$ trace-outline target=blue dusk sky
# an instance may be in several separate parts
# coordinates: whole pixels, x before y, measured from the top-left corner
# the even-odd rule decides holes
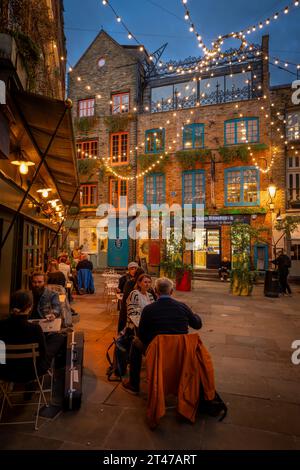
[[[181,0],[111,0],[111,4],[129,29],[146,48],[151,54],[166,42],[168,45],[162,57],[162,61],[183,59],[190,56],[200,56],[201,49],[197,46],[197,41],[193,33],[189,32],[188,24],[184,19],[184,9]],[[271,0],[226,0],[188,0],[187,4],[192,19],[199,33],[207,45],[218,36],[243,29],[267,19],[267,18],[294,2]],[[136,44],[127,38],[127,34],[122,25],[118,23],[110,8],[102,5],[102,0],[64,0],[65,14],[65,33],[67,38],[68,64],[74,65],[78,60],[102,28],[121,44]],[[281,14],[277,21],[272,21],[270,25],[248,36],[248,41],[260,44],[262,34],[270,34],[270,56],[300,65],[300,6],[292,7],[287,15]],[[285,71],[281,71],[270,64],[271,84],[291,83],[296,77]],[[223,46],[224,50],[234,44],[228,42]],[[295,71],[295,67],[288,68]],[[234,43],[238,46],[239,42]]]

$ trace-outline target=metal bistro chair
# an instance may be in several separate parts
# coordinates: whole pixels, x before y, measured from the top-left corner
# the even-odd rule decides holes
[[[48,407],[52,399],[53,383],[53,369],[48,370],[44,375],[40,376],[38,373],[36,360],[39,355],[39,345],[36,343],[28,344],[6,345],[6,360],[10,361],[13,368],[13,361],[19,361],[26,359],[32,359],[33,370],[34,372],[34,377],[28,381],[20,381],[22,382],[0,379],[0,389],[2,393],[2,400],[0,412],[0,425],[17,424],[25,424],[34,423],[35,427],[35,430],[38,430],[38,421],[41,407],[44,406]],[[9,407],[24,405],[36,406],[36,416],[34,420],[30,421],[9,421],[3,422],[2,418],[6,402]],[[23,396],[25,390],[14,391],[14,384],[25,384],[33,381],[37,386],[37,390],[27,391],[25,392],[38,394],[38,402],[29,402],[13,403],[11,398],[19,395]],[[48,375],[50,378],[50,388],[44,389],[44,381]],[[49,404],[44,393],[50,393],[50,397]]]
[[[106,288],[106,300],[107,298],[106,305],[107,311],[108,313],[112,313],[114,309],[114,305],[117,314],[117,306],[118,302],[117,295],[117,290],[118,284],[114,283],[107,283]]]

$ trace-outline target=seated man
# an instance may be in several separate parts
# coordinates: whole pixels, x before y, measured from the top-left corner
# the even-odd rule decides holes
[[[61,308],[58,294],[46,288],[45,283],[45,274],[41,272],[34,272],[31,277],[31,285],[33,296],[33,309],[31,315],[31,319],[41,319],[45,318],[49,320],[53,320],[57,317],[61,317]]]
[[[219,271],[219,276],[220,278],[223,282],[227,280],[229,276],[231,268],[231,264],[227,257],[224,257],[220,267],[218,271]]]
[[[124,293],[124,288],[127,281],[132,280],[134,279],[135,275],[136,272],[139,267],[139,265],[135,262],[130,262],[128,265],[128,272],[124,275],[119,278],[118,290],[119,291],[117,292]]]
[[[31,277],[31,284],[33,296],[33,308],[30,317],[32,319],[46,319],[50,321],[62,316],[61,306],[58,294],[56,292],[52,291],[45,286],[45,274],[41,272],[34,272]],[[65,349],[66,340],[66,336],[60,333],[45,333],[48,354],[52,357],[55,357],[59,351]]]
[[[187,305],[172,298],[173,288],[173,282],[166,278],[159,278],[155,284],[155,290],[158,297],[157,301],[144,307],[140,318],[138,337],[133,341],[130,353],[130,377],[129,381],[123,383],[124,388],[129,391],[135,393],[139,393],[141,363],[143,354],[150,343],[157,335],[164,334],[169,334],[173,335],[180,334],[187,334],[189,326],[195,329],[200,329],[202,326],[202,322],[199,316],[194,314]]]
[[[38,374],[42,375],[46,373],[51,363],[51,357],[47,356],[45,337],[40,325],[28,322],[28,318],[33,304],[33,299],[30,291],[20,290],[12,294],[11,303],[11,313],[8,319],[0,321],[0,340],[7,344],[13,345],[37,343],[39,346],[39,356],[37,359],[37,366]],[[34,377],[34,371],[32,365],[32,360],[22,359],[22,364],[16,366],[15,361],[13,370],[10,365],[8,360],[6,365],[0,365],[0,377],[11,381],[20,382],[31,381]]]
[[[82,255],[81,259],[76,266],[76,270],[78,271],[82,269],[87,269],[91,271],[93,271],[93,264],[92,262],[88,260],[88,255],[84,254],[85,255]]]

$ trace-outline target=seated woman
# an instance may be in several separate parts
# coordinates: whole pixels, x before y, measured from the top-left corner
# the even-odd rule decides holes
[[[47,284],[62,285],[60,286],[66,287],[66,280],[65,276],[63,272],[59,271],[57,261],[53,260],[55,261],[51,261],[48,267],[47,276]]]
[[[33,302],[31,291],[19,290],[12,295],[11,302],[11,313],[9,318],[0,322],[0,340],[7,344],[15,345],[22,344],[28,344],[37,343],[39,346],[39,357],[37,357],[37,368],[39,376],[45,374],[49,368],[52,357],[47,354],[47,349],[45,336],[39,324],[33,324],[28,321],[29,314],[32,308]],[[20,359],[21,363],[11,365],[8,359],[6,364],[0,364],[0,377],[9,380],[16,382],[23,382],[32,380],[35,376],[33,366],[32,359]]]
[[[155,300],[153,295],[150,291],[152,282],[151,277],[147,274],[141,274],[138,278],[134,290],[130,294],[127,299],[127,327],[133,328],[138,326],[139,321],[143,308],[147,305],[152,304]],[[133,322],[131,317],[135,318]]]

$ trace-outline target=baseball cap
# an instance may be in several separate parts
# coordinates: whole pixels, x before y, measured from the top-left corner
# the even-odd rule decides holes
[[[128,269],[133,268],[138,268],[139,267],[138,263],[134,262],[130,262],[128,265]]]

